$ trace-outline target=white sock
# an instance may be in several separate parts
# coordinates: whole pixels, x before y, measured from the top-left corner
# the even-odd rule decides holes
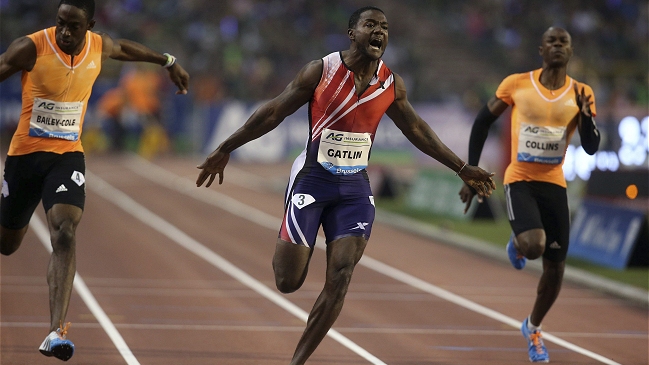
[[[533,333],[534,332],[538,330],[539,331],[541,331],[541,325],[535,326],[537,325],[532,324],[530,317],[531,317],[531,315],[528,319],[527,326],[529,331]]]

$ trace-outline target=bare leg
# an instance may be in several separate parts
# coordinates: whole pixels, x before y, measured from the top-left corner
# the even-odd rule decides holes
[[[313,248],[295,244],[278,239],[275,252],[273,259],[273,267],[276,283],[276,287],[283,293],[292,293],[301,287],[308,273],[308,266],[313,252]]]
[[[543,258],[543,273],[539,282],[537,290],[537,296],[530,318],[532,324],[539,326],[558,296],[562,285],[562,280],[565,267],[565,261],[557,262],[553,262]]]
[[[49,296],[51,320],[50,327],[50,331],[56,330],[64,321],[66,317],[73,285],[74,276],[76,271],[76,255],[75,251],[76,245],[75,234],[76,228],[81,219],[82,214],[82,210],[76,206],[64,204],[55,204],[47,213],[47,218],[51,237],[51,241],[53,252],[50,258],[47,276],[47,280],[49,287]]]
[[[323,289],[309,315],[306,328],[299,341],[290,365],[302,365],[315,350],[340,314],[353,272],[355,266],[361,257],[368,242],[362,237],[345,237],[327,244],[327,266],[326,281]]]

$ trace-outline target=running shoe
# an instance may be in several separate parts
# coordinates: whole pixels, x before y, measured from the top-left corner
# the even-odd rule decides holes
[[[514,235],[512,234],[508,243],[506,249],[509,259],[511,263],[517,270],[521,270],[525,267],[527,259],[522,255],[518,252],[514,244]]]
[[[536,330],[532,333],[528,328],[528,317],[523,322],[521,328],[521,332],[528,342],[528,349],[529,359],[531,362],[544,363],[549,363],[549,355],[542,339],[542,335],[540,330]]]
[[[55,331],[53,331],[48,335],[40,346],[39,351],[44,355],[50,357],[55,357],[63,361],[69,360],[72,356],[74,352],[74,344],[66,338],[67,331],[70,325],[69,321],[63,329],[59,328]]]

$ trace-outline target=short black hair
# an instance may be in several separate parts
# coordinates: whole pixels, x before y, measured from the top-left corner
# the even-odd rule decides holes
[[[95,8],[95,4],[94,0],[60,0],[58,7],[64,4],[73,6],[78,8],[82,10],[86,13],[88,20],[92,20],[94,17]]]
[[[350,29],[354,28],[357,24],[359,20],[362,13],[369,10],[375,10],[379,11],[385,15],[385,13],[380,8],[373,6],[366,6],[356,10],[349,18],[348,29]]]

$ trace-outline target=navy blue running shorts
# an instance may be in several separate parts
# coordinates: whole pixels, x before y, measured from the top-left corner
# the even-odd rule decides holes
[[[375,214],[374,199],[366,173],[362,171],[349,176],[332,175],[318,165],[307,170],[301,171],[289,185],[286,193],[284,218],[279,233],[279,239],[313,248],[321,224],[327,243],[349,236],[362,236],[367,240],[370,236]]]

